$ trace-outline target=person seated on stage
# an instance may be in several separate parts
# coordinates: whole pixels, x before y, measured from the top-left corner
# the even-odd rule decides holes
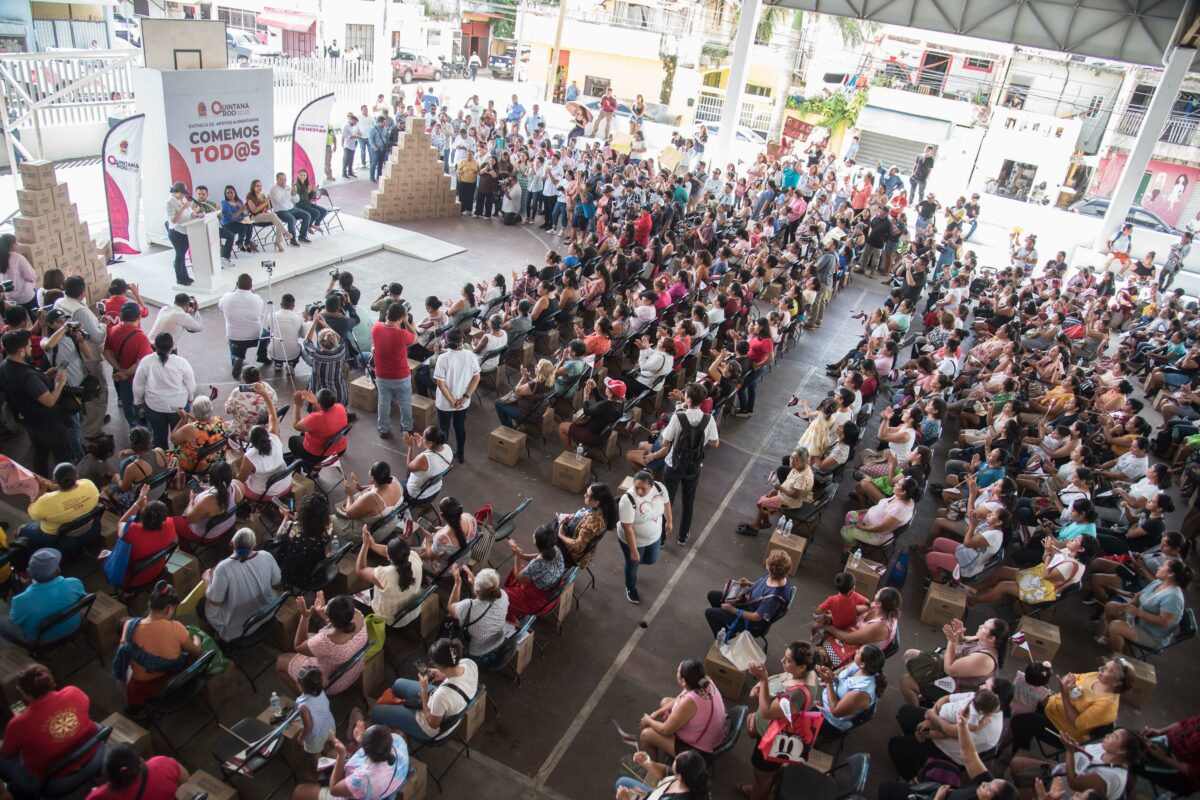
[[[349,424],[345,405],[338,402],[332,390],[324,388],[315,394],[306,390],[296,392],[293,399],[293,425],[300,434],[291,436],[288,443],[291,454],[309,465],[315,465],[329,455],[346,452],[347,441],[343,438],[327,454],[326,449],[327,441]],[[306,403],[317,408],[302,418],[301,412]]]
[[[287,178],[285,173],[279,171],[276,175],[275,183],[268,189],[268,196],[271,208],[282,222],[288,227],[290,243],[297,247],[300,242],[309,243],[308,233],[311,221],[311,217],[309,213],[297,207],[296,203],[300,199],[287,184]],[[299,224],[298,237],[296,228]]]
[[[199,185],[195,188],[192,206],[194,210],[202,214],[215,213],[223,213],[216,203],[209,199],[209,192],[207,186]],[[220,240],[221,267],[232,267],[231,257],[236,235],[233,231],[227,230],[222,223],[218,229]]]
[[[318,186],[310,177],[306,169],[299,169],[293,185],[293,194],[299,198],[295,203],[296,207],[308,213],[311,217],[310,228],[320,233],[325,233],[320,227],[329,210],[316,204],[319,197]]]
[[[246,207],[250,217],[250,221],[255,224],[266,223],[273,225],[275,233],[274,246],[279,253],[284,251],[283,241],[291,241],[293,237],[277,214],[271,210],[270,201],[262,190],[262,181],[257,179],[252,182],[246,197]]]
[[[224,190],[224,197],[221,203],[221,211],[222,215],[221,224],[222,230],[234,235],[238,249],[250,253],[258,252],[258,248],[252,239],[253,228],[250,218],[252,216],[232,185],[227,185]]]

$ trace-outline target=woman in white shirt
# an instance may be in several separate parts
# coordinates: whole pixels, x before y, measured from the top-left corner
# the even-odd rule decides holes
[[[1134,731],[1120,727],[1097,742],[1082,745],[1066,734],[1060,733],[1059,737],[1066,748],[1064,762],[1053,766],[1047,784],[1054,778],[1064,778],[1069,790],[1081,794],[1090,790],[1100,792],[1110,800],[1120,800],[1125,797],[1130,768],[1142,761],[1146,748],[1145,740]],[[1040,759],[1018,756],[1012,759],[1011,771],[1019,788],[1032,785],[1027,777],[1039,776],[1044,768],[1051,767],[1052,763]]]
[[[11,281],[13,285],[11,290],[5,292],[5,299],[12,303],[24,306],[32,318],[37,314],[36,295],[38,279],[32,266],[25,256],[17,251],[17,238],[12,234],[0,235],[0,281]]]
[[[419,608],[413,610],[400,619],[396,619],[397,614],[416,599],[421,591],[422,564],[419,554],[411,549],[403,537],[397,536],[388,541],[386,546],[376,543],[364,524],[362,531],[362,544],[356,560],[356,574],[370,586],[370,607],[360,604],[360,610],[373,612],[387,621],[388,625],[402,628],[416,619],[420,612]],[[372,553],[387,557],[389,562],[385,567],[367,567],[367,554]]]
[[[474,347],[474,352],[479,360],[480,372],[485,373],[490,373],[495,371],[500,360],[491,355],[502,349],[508,344],[508,333],[503,329],[504,317],[500,314],[494,314],[488,320],[488,328],[479,338]]]
[[[672,509],[668,494],[663,484],[655,481],[653,474],[647,470],[639,470],[634,476],[633,487],[622,495],[618,503],[618,517],[621,528],[621,535],[618,541],[624,556],[624,573],[627,599],[634,604],[640,603],[636,585],[639,565],[643,563],[648,565],[656,562],[665,530],[672,529]]]
[[[173,337],[168,333],[162,332],[154,339],[154,353],[141,358],[135,371],[133,382],[134,405],[145,405],[147,418],[152,431],[155,446],[165,448],[169,446],[168,433],[179,422],[178,409],[189,407],[196,388],[195,377],[190,363],[172,352],[175,348]]]
[[[392,684],[392,692],[403,704],[377,704],[371,712],[371,721],[398,730],[411,740],[427,741],[439,734],[442,725],[464,711],[478,689],[478,669],[475,663],[466,657],[461,642],[443,638],[438,640],[429,648],[428,657],[431,664],[427,672],[419,674],[419,681],[401,678]]]
[[[270,476],[283,469],[286,464],[284,448],[279,435],[279,422],[276,410],[272,403],[267,403],[268,425],[255,425],[249,432],[248,443],[237,473],[237,483],[244,497],[253,500],[267,499],[284,494],[291,489],[291,475],[285,476],[275,487],[268,484]],[[255,384],[255,391],[262,396],[268,387],[263,383]]]
[[[446,433],[436,426],[429,426],[423,432],[405,433],[404,437],[407,447],[407,463],[408,475],[404,488],[405,499],[414,505],[419,501],[436,496],[440,490],[442,481],[440,479],[430,482],[432,477],[442,474],[451,466],[453,458],[453,450],[446,442]]]

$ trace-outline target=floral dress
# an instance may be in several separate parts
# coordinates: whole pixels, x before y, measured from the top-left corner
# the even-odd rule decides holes
[[[241,439],[248,439],[250,430],[256,425],[260,424],[267,411],[267,402],[258,393],[242,392],[235,389],[230,394],[225,403],[225,425],[230,434]],[[267,385],[267,391],[272,405],[276,405],[278,399],[275,390]]]
[[[298,682],[300,671],[309,666],[317,666],[326,680],[341,665],[357,652],[367,642],[367,627],[364,621],[355,634],[341,644],[336,643],[328,637],[333,628],[326,627],[308,638],[307,645],[313,656],[295,655],[288,664],[287,673],[294,681]],[[364,662],[360,661],[334,684],[326,688],[326,695],[336,695],[346,690],[361,676]]]
[[[217,415],[209,420],[193,422],[193,426],[197,434],[195,441],[179,445],[173,452],[177,457],[180,469],[190,473],[206,471],[212,464],[223,459],[223,452],[210,454],[201,461],[197,461],[198,454],[205,447],[215,443],[228,435],[224,420]]]

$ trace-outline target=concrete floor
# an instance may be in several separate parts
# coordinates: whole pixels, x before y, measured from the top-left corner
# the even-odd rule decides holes
[[[861,326],[849,318],[851,310],[869,308],[884,296],[881,284],[859,277],[831,306],[824,329],[808,335],[761,382],[756,416],[731,420],[721,429],[721,446],[706,457],[691,543],[685,549],[671,541],[657,565],[643,568],[639,580],[642,604],[633,607],[623,598],[620,552],[609,536],[592,567],[598,582],[567,621],[561,638],[540,627],[537,636],[547,645],[544,659],[535,658],[520,688],[495,675],[486,680],[497,708],[473,743],[471,760],[461,759],[443,783],[446,797],[611,799],[620,757],[630,751],[615,735],[613,721],[628,729],[664,695],[675,693],[675,665],[685,657],[703,658],[711,639],[702,614],[705,593],[730,577],[758,575],[767,537],[752,540],[734,535],[736,523],[748,519],[768,473],[793,446],[801,426],[785,403],[793,393],[815,405],[833,387],[822,368],[854,343]],[[476,219],[430,221],[407,227],[468,247],[466,253],[432,264],[383,253],[361,259],[351,267],[365,295],[385,281],[401,280],[415,306],[426,292],[450,297],[466,279],[476,279],[529,262],[540,263],[549,240],[529,227],[509,228]],[[456,495],[469,510],[490,502],[502,513],[532,496],[517,536],[527,538],[535,524],[578,507],[580,499],[551,485],[551,464],[559,452],[557,443],[533,447],[533,458],[511,469],[486,459],[486,438],[497,423],[486,391],[482,406],[470,412],[467,463],[448,478],[445,493]],[[798,595],[791,615],[772,634],[772,670],[784,641],[807,637],[809,611],[830,593],[840,550],[836,533],[844,502],[838,499],[816,534],[797,579]],[[1165,723],[1200,706],[1182,667],[1192,659],[1194,643],[1157,659],[1159,685],[1146,709],[1122,708],[1121,722],[1133,726]],[[872,754],[871,787],[894,776],[885,746],[897,729],[892,718],[900,702],[901,662],[892,658],[886,670],[893,687],[884,695],[877,720],[851,736],[846,753],[860,750]],[[193,363],[201,389],[210,382],[220,390],[219,408],[232,384],[219,312],[205,310],[206,332],[185,338],[179,349]],[[1083,624],[1086,612],[1073,601],[1057,614],[1065,641],[1055,664],[1064,671],[1093,669],[1101,655]],[[182,712],[167,723],[172,742],[196,734],[179,756],[186,766],[217,772],[210,751],[220,732],[202,713]],[[363,415],[350,437],[347,466],[362,476],[371,462],[385,458],[397,467],[402,457],[395,441],[379,441],[369,415]],[[914,565],[905,593],[902,645],[927,649],[943,643],[940,632],[919,623],[924,567]],[[218,709],[226,726],[265,707],[269,691],[283,688],[271,669],[259,681],[256,697],[241,677],[239,695]],[[122,707],[121,696],[106,670],[91,665],[72,679],[90,692],[98,719]],[[750,779],[749,744],[744,740],[718,763],[714,798],[733,798],[735,784]],[[321,271],[276,287],[306,302],[322,295],[328,277]],[[240,783],[243,797],[261,798],[288,776],[281,762],[252,784]],[[937,506],[930,498],[922,502],[910,537],[921,537]],[[276,651],[265,646],[245,658],[253,669],[269,666]],[[599,478],[614,487],[626,476],[625,469],[598,467]],[[423,755],[437,772],[448,763],[451,752],[434,750]],[[20,459],[27,446],[21,439],[4,445],[7,453]],[[335,697],[335,714],[344,720],[352,701]],[[415,642],[389,643],[396,653],[414,654]],[[103,591],[107,586],[98,572],[86,581],[91,589]],[[366,184],[351,184],[342,191],[366,194]],[[123,440],[125,426],[114,422],[113,433]],[[275,387],[285,398],[290,389],[276,380]],[[975,611],[969,627],[985,618]]]

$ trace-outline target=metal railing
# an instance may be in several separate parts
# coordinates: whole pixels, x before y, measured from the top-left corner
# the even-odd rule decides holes
[[[1200,115],[1170,114],[1158,141],[1166,143],[1185,146],[1200,147],[1200,137],[1197,132],[1200,127]],[[1117,132],[1124,135],[1137,136],[1140,132],[1145,115],[1145,109],[1129,108],[1119,118],[1117,124]]]

